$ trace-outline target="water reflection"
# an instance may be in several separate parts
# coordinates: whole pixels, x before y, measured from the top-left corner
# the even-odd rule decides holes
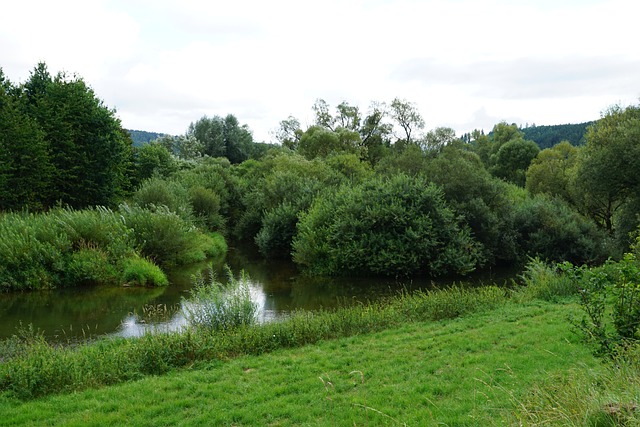
[[[161,288],[90,287],[31,292],[0,294],[0,338],[8,337],[16,333],[18,326],[32,324],[37,329],[42,330],[48,338],[57,340],[72,339],[98,335],[115,334],[128,337],[141,335],[153,330],[174,330],[185,327],[186,321],[179,305],[192,286],[192,276],[206,268],[209,264],[203,263],[169,273],[170,286]],[[258,304],[260,321],[268,321],[287,314],[296,309],[313,310],[365,302],[396,293],[404,288],[409,290],[434,286],[430,280],[412,281],[379,280],[362,278],[319,279],[301,277],[292,263],[264,260],[249,248],[230,248],[227,258],[216,263],[213,267],[219,280],[224,283],[226,278],[225,263],[238,278],[243,270],[249,275],[251,298]],[[158,316],[157,311],[151,316],[144,312],[151,307],[163,307],[164,315]]]

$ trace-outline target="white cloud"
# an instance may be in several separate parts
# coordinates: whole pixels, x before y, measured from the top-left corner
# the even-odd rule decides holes
[[[477,127],[489,129],[499,120],[547,124],[592,120],[611,103],[636,99],[640,96],[640,51],[636,49],[636,4],[628,0],[448,0],[375,0],[275,1],[239,0],[232,2],[185,0],[22,1],[3,4],[3,15],[16,18],[4,20],[0,32],[0,47],[5,74],[13,81],[24,80],[38,61],[46,61],[51,71],[65,70],[79,73],[111,107],[116,107],[125,127],[178,134],[203,115],[224,115],[231,113],[250,126],[258,140],[269,140],[269,132],[291,113],[307,124],[311,119],[311,106],[316,98],[322,98],[334,106],[345,100],[365,110],[371,101],[388,101],[397,96],[417,103],[429,127],[450,126],[462,132]]]

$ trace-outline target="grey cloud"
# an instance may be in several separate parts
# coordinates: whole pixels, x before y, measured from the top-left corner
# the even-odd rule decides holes
[[[402,81],[419,81],[427,85],[443,84],[469,87],[473,95],[506,99],[552,98],[569,96],[627,94],[640,91],[640,81],[636,78],[640,73],[640,61],[627,60],[617,57],[568,57],[558,59],[543,59],[525,58],[502,62],[496,61],[477,62],[462,66],[454,66],[426,58],[413,59],[399,66],[392,74],[392,78]]]

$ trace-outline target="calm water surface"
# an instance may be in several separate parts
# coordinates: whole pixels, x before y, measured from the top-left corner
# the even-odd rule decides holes
[[[49,338],[62,340],[90,336],[113,334],[124,336],[137,336],[152,328],[177,329],[184,325],[184,319],[180,311],[180,304],[183,297],[187,297],[192,284],[192,275],[206,269],[209,262],[169,272],[170,286],[163,288],[90,287],[4,294],[0,294],[0,338],[5,338],[15,334],[20,326],[32,324]],[[252,299],[258,304],[261,320],[266,321],[286,315],[295,309],[314,310],[370,301],[397,293],[403,289],[411,290],[451,284],[451,280],[435,283],[430,280],[389,280],[354,278],[327,279],[307,278],[300,275],[293,264],[289,262],[263,260],[253,250],[245,248],[230,248],[227,258],[213,265],[221,282],[227,277],[223,265],[228,265],[237,278],[242,270],[249,274]],[[487,273],[473,278],[474,284],[486,281],[500,283],[515,275],[514,271],[501,271],[496,274]]]

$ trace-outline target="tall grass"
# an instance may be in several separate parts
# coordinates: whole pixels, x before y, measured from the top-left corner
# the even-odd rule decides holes
[[[567,270],[571,265],[567,263],[555,264],[550,264],[537,258],[532,258],[525,266],[524,270],[520,276],[523,286],[518,296],[523,300],[540,299],[547,301],[556,301],[560,299],[570,297],[575,295],[579,292],[579,288],[570,275],[566,274]]]
[[[109,282],[117,280],[116,267],[120,261],[134,253],[134,242],[132,232],[124,223],[119,215],[108,209],[100,207],[81,211],[66,209],[57,209],[44,214],[10,213],[0,216],[0,290],[38,289],[72,285],[88,282]]]
[[[161,265],[185,264],[224,254],[227,248],[223,237],[217,234],[205,235],[191,224],[163,208],[148,210],[137,207],[131,208],[125,205],[116,211],[101,207],[82,210],[56,208],[46,213],[6,213],[0,215],[0,291],[38,289],[72,286],[83,284],[132,282],[131,278],[123,278],[123,271],[137,259],[145,258]],[[136,280],[137,283],[152,283],[158,280]]]
[[[227,268],[228,284],[224,287],[221,282],[217,281],[213,270],[211,266],[206,274],[197,274],[194,278],[194,285],[190,292],[190,297],[183,300],[183,311],[189,324],[193,327],[217,331],[256,324],[258,308],[256,303],[252,301],[248,284],[248,276],[243,272],[240,279],[235,279],[230,269]]]
[[[596,370],[579,367],[570,371],[550,376],[539,382],[524,399],[512,399],[517,409],[505,417],[504,424],[528,426],[592,426],[597,427],[636,426],[640,424],[640,348],[636,346],[628,350],[624,357],[620,357]]]

